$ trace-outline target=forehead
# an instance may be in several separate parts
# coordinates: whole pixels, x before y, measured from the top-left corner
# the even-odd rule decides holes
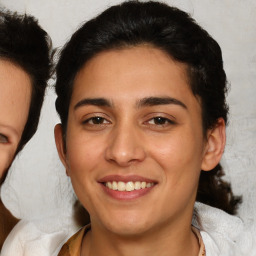
[[[71,102],[84,97],[96,97],[103,96],[111,99],[116,97],[125,100],[130,94],[137,98],[149,97],[157,94],[162,97],[167,93],[172,94],[178,97],[182,97],[186,95],[190,97],[195,98],[191,91],[187,74],[187,65],[173,60],[168,54],[161,50],[147,45],[145,45],[122,49],[105,51],[97,55],[87,62],[80,70],[75,78],[73,92]]]
[[[177,84],[176,89],[181,82],[182,84],[178,90],[190,90],[187,74],[187,68],[186,64],[175,61],[163,51],[153,47],[142,45],[144,46],[139,46],[122,49],[105,51],[95,56],[84,65],[75,77],[73,90],[74,94],[78,94],[82,91],[87,91],[87,93],[92,93],[98,91],[99,87],[102,91],[105,87],[108,92],[112,95],[121,90],[125,93],[129,94],[133,88],[138,94],[141,88],[145,94],[145,91],[152,90],[158,91],[162,89],[167,89],[163,85],[170,89],[169,84]]]
[[[31,83],[30,78],[26,72],[18,66],[7,60],[0,59],[0,91],[1,89],[0,98],[0,125],[10,127],[18,133],[21,133],[24,128],[28,115],[29,108],[31,96]]]

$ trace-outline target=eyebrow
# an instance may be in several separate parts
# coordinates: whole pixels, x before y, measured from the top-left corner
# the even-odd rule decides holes
[[[146,106],[166,105],[171,104],[178,105],[184,108],[185,109],[187,109],[187,106],[182,102],[181,101],[171,97],[147,97],[138,101],[136,105],[137,105],[138,108]]]
[[[103,98],[86,98],[84,99],[83,99],[76,104],[74,108],[75,110],[80,107],[82,106],[91,105],[98,106],[111,107],[112,104],[107,99]]]
[[[187,106],[182,102],[181,101],[171,97],[148,97],[141,99],[136,103],[136,107],[139,108],[147,106],[167,105],[170,104],[178,105],[184,108],[185,109],[187,109]],[[88,105],[91,105],[103,107],[111,107],[112,105],[112,103],[108,100],[104,98],[87,98],[83,99],[76,104],[74,108],[75,110],[80,107]]]

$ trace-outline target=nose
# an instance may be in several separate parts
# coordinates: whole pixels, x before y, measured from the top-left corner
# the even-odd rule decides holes
[[[145,159],[146,155],[145,148],[144,150],[143,142],[142,138],[139,133],[138,130],[130,125],[125,124],[115,128],[112,132],[111,136],[109,138],[109,143],[105,154],[107,161],[114,162],[120,166],[127,167],[135,163],[141,162]]]

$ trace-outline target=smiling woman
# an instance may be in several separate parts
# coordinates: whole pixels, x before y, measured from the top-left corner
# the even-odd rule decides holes
[[[241,224],[237,234],[230,237],[222,230],[216,230],[216,225],[213,220],[204,218],[207,207],[201,204],[195,205],[195,199],[230,213],[234,214],[239,200],[233,196],[229,185],[221,180],[222,169],[219,163],[224,150],[226,137],[225,132],[228,109],[225,99],[226,87],[226,76],[224,72],[220,47],[189,15],[175,8],[156,2],[147,2],[129,1],[117,6],[111,7],[101,14],[83,25],[72,37],[62,51],[57,68],[56,90],[57,94],[56,107],[62,123],[57,125],[55,131],[57,149],[79,199],[90,215],[91,223],[81,230],[64,245],[59,255],[79,256],[92,255],[187,255],[195,256],[210,255],[243,255],[237,242],[243,228]],[[237,225],[240,220],[217,209],[210,208],[216,213],[233,225]],[[211,234],[209,229],[212,225],[215,229]],[[222,237],[218,241],[215,233]]]
[[[48,79],[50,75],[51,65],[51,61],[50,57],[51,53],[50,40],[45,31],[41,28],[33,17],[14,14],[0,11],[0,106],[0,185],[3,183],[9,169],[15,157],[18,153],[35,133],[37,128],[41,108]],[[5,207],[0,199],[0,251],[7,236],[14,226],[18,221]]]
[[[70,104],[66,138],[66,151],[64,157],[67,171],[70,176],[77,195],[91,215],[105,223],[109,229],[116,233],[125,232],[129,234],[144,232],[145,226],[149,230],[159,229],[160,223],[167,228],[167,220],[173,216],[184,216],[186,211],[190,222],[203,158],[207,147],[203,137],[200,105],[187,84],[184,65],[174,62],[163,52],[153,47],[145,46],[137,46],[130,49],[116,50],[101,53],[92,59],[80,70],[75,79],[73,92]],[[78,102],[85,97],[92,99],[104,97],[109,104],[105,105],[86,104],[76,108]],[[223,134],[224,122],[219,122],[223,125],[216,130]],[[136,189],[130,189],[135,183],[140,186]],[[155,208],[147,207],[154,201]],[[110,220],[114,218],[115,222]]]

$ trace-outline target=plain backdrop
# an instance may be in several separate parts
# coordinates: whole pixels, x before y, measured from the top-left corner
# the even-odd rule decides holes
[[[227,143],[225,153],[222,161],[226,174],[225,179],[231,182],[235,193],[243,196],[243,201],[238,214],[250,225],[256,215],[256,206],[255,202],[256,192],[256,85],[256,0],[170,0],[165,2],[178,7],[190,13],[192,17],[216,39],[222,48],[225,68],[230,85],[228,100],[230,107],[230,119],[227,131]],[[53,88],[54,79],[51,79],[46,95],[38,131],[34,137],[17,158],[13,165],[5,183],[2,188],[1,195],[3,201],[16,217],[27,219],[33,219],[48,218],[59,215],[61,220],[70,218],[72,214],[72,206],[75,199],[69,180],[62,165],[59,161],[55,148],[53,130],[55,124],[59,122],[54,106],[55,96]],[[4,0],[0,0],[0,6],[11,10],[34,15],[42,26],[51,36],[54,47],[61,48],[75,30],[85,21],[91,18],[110,5],[122,2],[117,0]]]

